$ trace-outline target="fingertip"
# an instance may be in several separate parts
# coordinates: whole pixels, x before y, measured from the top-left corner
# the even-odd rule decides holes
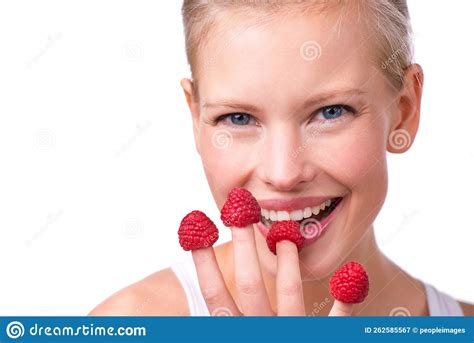
[[[354,304],[346,303],[340,301],[336,299],[335,300],[333,306],[330,311],[329,316],[351,316],[353,310]]]
[[[202,263],[210,259],[215,259],[214,250],[212,246],[210,247],[195,249],[191,250],[191,253],[195,263]]]
[[[284,254],[294,254],[298,255],[298,249],[296,245],[296,244],[291,241],[287,240],[282,240],[276,243],[276,249],[277,255]]]
[[[276,252],[278,269],[285,272],[285,274],[294,272],[301,278],[300,272],[299,259],[299,255],[297,246],[291,241],[284,240],[276,243]]]
[[[283,259],[289,260],[290,259],[298,262],[299,260],[299,256],[300,250],[296,243],[292,241],[288,240],[282,240],[278,242],[277,241],[275,248],[275,255],[283,255],[287,256]]]
[[[241,227],[232,226],[230,227],[231,231],[232,239],[235,242],[246,242],[244,243],[253,242],[254,240],[254,231],[251,225],[247,225],[249,226]]]

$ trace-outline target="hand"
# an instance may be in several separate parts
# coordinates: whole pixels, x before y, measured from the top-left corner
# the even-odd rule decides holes
[[[212,247],[193,250],[192,255],[196,268],[201,290],[209,311],[211,315],[220,308],[225,308],[232,316],[306,316],[301,275],[299,265],[299,257],[296,245],[288,240],[277,243],[277,275],[276,279],[277,303],[277,314],[272,310],[261,272],[256,246],[253,228],[249,226],[245,228],[231,227],[233,244],[235,280],[242,310],[240,311],[226,286]],[[352,305],[343,303],[336,300],[328,316],[350,316],[352,311]]]

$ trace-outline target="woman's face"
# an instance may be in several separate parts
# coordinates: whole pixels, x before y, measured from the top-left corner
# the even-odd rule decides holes
[[[244,187],[251,191],[259,202],[270,199],[294,199],[313,196],[344,197],[333,219],[316,241],[306,246],[300,255],[303,276],[315,278],[324,277],[338,266],[357,244],[362,245],[385,199],[387,188],[387,170],[385,154],[394,104],[394,91],[378,66],[374,66],[370,45],[375,38],[373,32],[366,32],[356,18],[350,20],[347,16],[341,21],[325,13],[294,17],[281,17],[265,25],[251,26],[245,17],[235,14],[226,18],[224,22],[216,22],[210,38],[198,55],[198,75],[199,99],[193,116],[196,142],[210,187],[217,204],[221,209],[229,191],[235,187]],[[263,232],[255,225],[259,254],[269,261],[272,255],[267,249]]]

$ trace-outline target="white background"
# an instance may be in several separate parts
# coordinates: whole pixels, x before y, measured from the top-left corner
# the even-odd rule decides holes
[[[184,214],[198,208],[217,219],[219,214],[207,185],[193,142],[190,116],[179,83],[180,78],[190,76],[185,58],[180,11],[181,1],[92,1],[1,1],[0,9],[0,315],[83,315],[115,291],[167,266],[183,253],[177,239],[178,224]],[[384,251],[408,272],[456,298],[473,301],[473,239],[474,111],[472,105],[474,75],[472,41],[474,5],[472,1],[429,1],[411,0],[410,7],[415,34],[416,59],[425,69],[425,84],[420,131],[410,152],[400,155],[389,155],[389,196],[375,224],[378,240]],[[217,245],[230,239],[229,231],[222,230]]]

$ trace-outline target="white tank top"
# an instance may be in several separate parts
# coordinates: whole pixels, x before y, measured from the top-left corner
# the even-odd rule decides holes
[[[190,252],[186,252],[184,258],[176,261],[171,265],[171,268],[179,280],[186,295],[190,312],[190,316],[210,316],[208,309],[201,292],[195,267],[195,265]],[[450,296],[438,290],[433,286],[427,283],[424,283],[427,298],[429,313],[430,316],[464,316],[463,312],[458,302]]]

